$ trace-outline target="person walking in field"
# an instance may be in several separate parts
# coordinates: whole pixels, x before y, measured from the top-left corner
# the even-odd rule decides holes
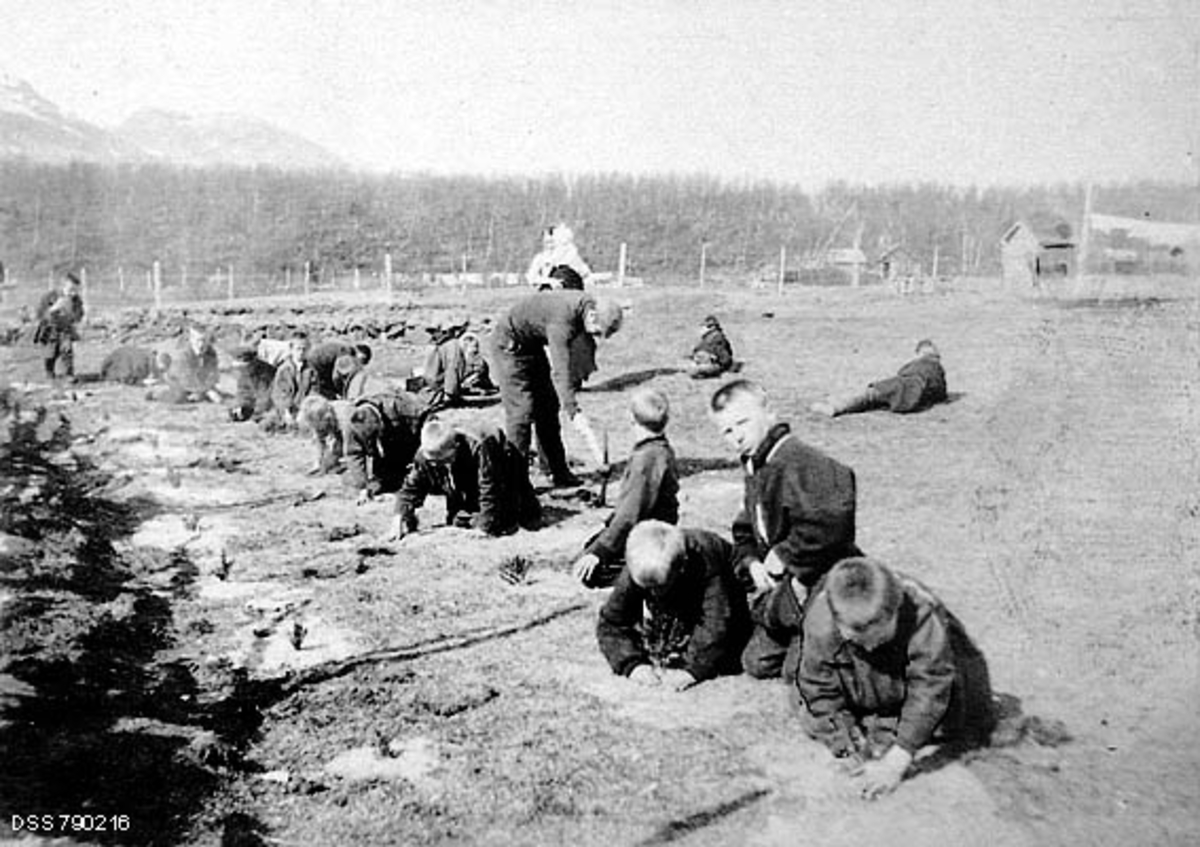
[[[632,394],[630,402],[631,425],[634,432],[635,443],[622,477],[613,509],[603,528],[585,543],[583,551],[573,566],[574,576],[589,588],[611,587],[625,563],[624,554],[628,534],[640,520],[654,519],[671,524],[677,523],[679,481],[675,455],[665,433],[669,417],[669,400],[660,390],[642,386]]]
[[[613,671],[641,685],[662,687],[678,691],[723,674],[737,674],[741,671],[740,657],[752,627],[746,595],[733,570],[731,544],[714,533],[699,529],[681,528],[658,520],[641,521],[630,530],[623,555],[627,564],[601,610],[596,630],[600,648]]]
[[[946,401],[948,396],[945,373],[941,362],[940,353],[933,341],[924,338],[915,345],[916,358],[903,365],[895,376],[870,383],[864,392],[835,399],[831,398],[812,404],[812,411],[832,417],[886,408],[895,413],[904,414],[920,411],[938,403]]]
[[[833,567],[804,619],[804,646],[798,677],[801,725],[810,736],[825,743],[834,756],[845,761],[845,769],[865,800],[892,792],[901,782],[919,750],[931,743],[966,747],[987,743],[996,719],[987,663],[961,623],[932,592],[915,580],[868,558],[847,558]]]
[[[580,484],[569,468],[561,436],[559,413],[561,408],[587,444],[598,468],[605,465],[598,438],[579,406],[571,377],[573,341],[581,335],[608,338],[620,329],[623,313],[619,304],[595,298],[590,294],[577,291],[547,291],[522,298],[500,317],[491,338],[496,378],[505,413],[507,438],[528,458],[533,433],[536,429],[539,451],[556,488]]]
[[[420,446],[396,498],[396,514],[388,539],[397,541],[418,528],[417,510],[428,495],[442,495],[446,501],[446,525],[476,529],[490,536],[508,535],[519,528],[538,529],[541,518],[541,508],[528,477],[528,462],[498,427],[483,425],[471,428],[455,426],[434,417],[422,425]]]
[[[64,275],[59,290],[47,292],[40,300],[35,311],[35,326],[33,342],[41,347],[45,374],[52,381],[58,381],[60,369],[63,378],[68,382],[74,382],[74,343],[78,338],[78,326],[84,316],[84,305],[80,294],[81,282],[75,274],[69,272]]]
[[[855,543],[856,481],[853,470],[795,437],[789,425],[778,420],[759,384],[740,378],[720,387],[711,398],[710,415],[724,439],[739,455],[746,476],[743,505],[732,525],[736,571],[754,594],[751,611],[756,626],[742,657],[744,670],[755,678],[782,677],[787,684],[795,681],[802,643],[801,625],[812,594],[828,571],[843,558],[863,555]]]

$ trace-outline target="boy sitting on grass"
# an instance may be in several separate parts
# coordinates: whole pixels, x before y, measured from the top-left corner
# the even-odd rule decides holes
[[[635,444],[623,474],[613,511],[602,530],[587,541],[582,554],[574,564],[574,575],[588,588],[610,587],[622,570],[626,540],[631,530],[639,521],[653,519],[672,524],[678,523],[678,473],[674,452],[664,433],[669,417],[669,401],[660,390],[643,386],[633,393],[630,403],[631,423],[635,438]]]
[[[970,746],[986,743],[995,721],[987,664],[958,619],[923,585],[868,558],[848,558],[833,567],[804,620],[804,647],[797,686],[802,700],[801,721],[805,731],[828,746],[835,757],[849,759],[848,771],[864,800],[891,793],[902,780],[918,750],[931,742]]]
[[[626,565],[600,614],[597,631],[600,648],[614,672],[639,684],[681,690],[718,675],[740,673],[740,656],[752,628],[744,591],[732,570],[732,545],[715,534],[701,529],[684,529],[658,520],[641,521],[629,532],[625,553]]]
[[[540,525],[541,508],[528,477],[528,463],[518,449],[508,441],[502,430],[488,425],[469,431],[433,417],[422,425],[419,448],[396,497],[396,515],[387,540],[398,540],[418,528],[416,512],[429,494],[440,494],[446,497],[446,525],[477,529],[488,535],[496,536],[514,533],[518,528],[535,529]]]

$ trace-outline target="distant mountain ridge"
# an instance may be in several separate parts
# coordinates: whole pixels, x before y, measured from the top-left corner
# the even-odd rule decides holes
[[[40,95],[30,84],[11,75],[0,73],[0,159],[23,157],[33,161],[57,164],[79,161],[113,164],[124,162],[160,162],[191,166],[269,166],[287,170],[322,170],[347,168],[346,163],[318,144],[254,118],[231,114],[200,117],[162,110],[147,109],[135,113],[112,131],[63,113],[57,105]]]

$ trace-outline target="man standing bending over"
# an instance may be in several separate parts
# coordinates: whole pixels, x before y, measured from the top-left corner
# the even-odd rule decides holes
[[[529,456],[532,433],[536,427],[538,442],[555,487],[568,487],[580,483],[569,468],[561,436],[558,410],[563,409],[589,447],[597,466],[604,465],[602,450],[588,420],[579,407],[571,377],[571,359],[574,340],[581,335],[608,338],[621,327],[622,311],[619,304],[597,299],[583,291],[547,291],[522,298],[500,317],[492,337],[493,359],[502,402],[505,412],[507,437],[525,456]]]

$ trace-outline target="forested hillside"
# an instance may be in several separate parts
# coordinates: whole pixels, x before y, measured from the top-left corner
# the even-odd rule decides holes
[[[538,246],[541,227],[562,220],[573,226],[584,253],[596,269],[615,269],[620,243],[627,243],[632,273],[654,280],[695,276],[704,243],[709,273],[752,273],[777,263],[781,246],[795,259],[820,248],[859,245],[871,259],[886,247],[899,244],[928,269],[936,250],[942,274],[998,272],[997,240],[1007,224],[1017,217],[1059,218],[1077,225],[1083,209],[1084,185],[979,189],[930,184],[867,187],[837,182],[814,194],[789,185],[727,182],[702,176],[638,177],[607,173],[576,177],[501,178],[286,172],[270,169],[188,169],[159,165],[41,165],[18,160],[0,163],[0,256],[13,278],[43,278],[55,268],[74,264],[97,274],[145,271],[154,261],[201,276],[223,267],[244,274],[277,274],[309,264],[323,274],[377,270],[390,252],[396,272],[520,272]],[[1096,186],[1096,211],[1164,220],[1194,221],[1197,217],[1197,190],[1183,185],[1131,183]]]

